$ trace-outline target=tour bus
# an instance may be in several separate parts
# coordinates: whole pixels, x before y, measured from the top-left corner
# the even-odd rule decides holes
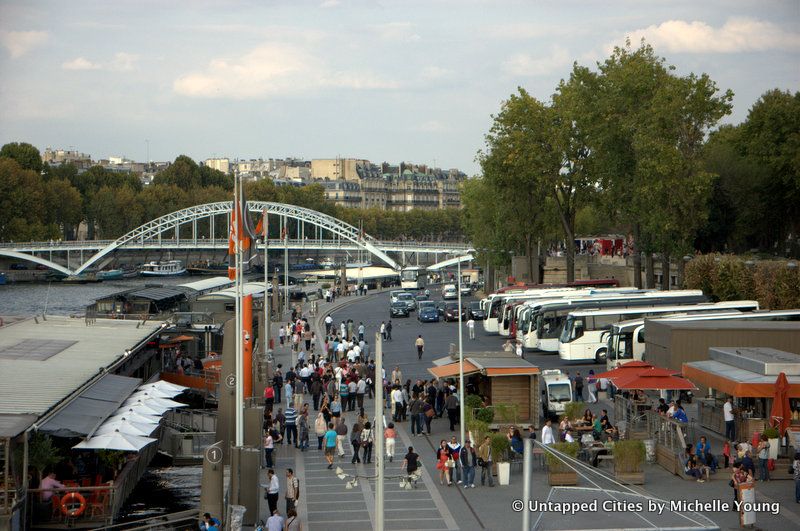
[[[415,266],[401,268],[401,288],[406,289],[424,289],[427,284],[427,273],[425,267]]]
[[[481,307],[486,317],[483,322],[484,331],[489,334],[498,334],[498,318],[500,314],[500,307],[495,305],[500,298],[528,295],[532,295],[535,297],[554,292],[570,292],[580,290],[597,290],[614,289],[619,286],[619,281],[615,279],[590,279],[558,284],[543,284],[533,285],[529,284],[506,286],[499,289],[480,301]]]
[[[645,359],[645,319],[641,318],[617,323],[612,326],[611,330],[605,332],[607,347],[607,369],[611,369],[631,361]],[[800,321],[800,310],[781,310],[779,311],[727,312],[719,312],[688,315],[684,313],[653,319],[649,318],[646,320],[671,321],[735,320],[786,321]]]
[[[644,318],[690,311],[695,313],[700,312],[740,311],[744,312],[758,310],[758,301],[726,301],[713,304],[698,304],[693,306],[667,305],[652,307],[598,309],[573,311],[567,317],[559,341],[558,351],[560,359],[566,361],[579,361],[594,360],[597,364],[606,360],[607,344],[604,340],[604,332],[609,330],[614,323],[640,318]]]
[[[511,296],[500,302],[500,309],[498,315],[498,334],[504,337],[517,337],[519,311],[526,304],[533,304],[542,299],[541,295],[533,296],[522,295],[518,296]],[[562,293],[558,293],[553,296],[547,295],[547,298],[563,298],[565,299],[600,296],[599,297],[632,295],[639,293],[655,292],[655,290],[648,290],[629,287],[624,287],[620,288],[590,289],[576,289]]]
[[[671,291],[648,291],[641,293],[597,295],[575,299],[565,299],[537,307],[528,315],[523,330],[523,347],[549,352],[558,352],[559,338],[568,314],[579,309],[602,308],[641,307],[706,303],[707,299],[700,290],[675,290]]]

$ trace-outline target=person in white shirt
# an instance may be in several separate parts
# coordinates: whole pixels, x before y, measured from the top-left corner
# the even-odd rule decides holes
[[[551,420],[547,419],[542,429],[541,444],[554,444],[555,442],[552,426]]]
[[[365,378],[358,379],[356,395],[357,399],[357,406],[359,409],[363,408],[364,396],[366,392],[367,388],[367,384]]]
[[[338,344],[337,349],[337,360],[342,360],[345,355],[346,343],[344,340]]]
[[[403,409],[403,395],[401,390],[399,386],[393,389],[391,393],[391,399],[393,410],[393,420],[397,422],[401,417],[401,413]]]
[[[669,418],[671,418],[674,416],[676,409],[676,404],[674,401],[670,401],[670,406],[666,413]]]
[[[735,417],[733,411],[732,397],[728,397],[723,407],[723,411],[725,424],[725,436],[727,440],[731,441],[735,440],[736,431],[735,426]]]
[[[333,320],[330,314],[325,318],[326,331],[330,332],[332,328]],[[330,298],[329,292],[326,292],[326,298]]]
[[[515,352],[518,357],[522,357],[523,354],[522,343],[519,341],[516,342]]]
[[[280,489],[278,478],[273,469],[268,469],[268,479],[269,483],[265,485],[263,483],[261,486],[267,488],[267,497],[270,513],[274,515],[277,513],[277,506]]]
[[[566,431],[564,437],[565,441],[570,443],[575,441],[571,434],[570,431]]]
[[[467,325],[469,335],[469,339],[474,340],[475,338],[475,323],[474,319],[470,317],[470,318],[466,323],[466,327]]]

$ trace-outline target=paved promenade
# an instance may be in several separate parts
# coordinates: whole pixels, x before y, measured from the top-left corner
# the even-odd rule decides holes
[[[481,487],[479,473],[475,489],[439,485],[435,462],[435,448],[440,440],[452,436],[446,419],[434,419],[431,437],[412,437],[408,423],[397,423],[398,441],[393,463],[386,463],[387,476],[398,474],[406,448],[411,444],[420,456],[424,472],[417,490],[402,490],[397,479],[387,479],[385,486],[385,529],[443,530],[520,529],[522,514],[512,511],[511,502],[522,497],[522,471],[518,468],[512,469],[510,486]],[[280,511],[284,514],[285,468],[292,467],[301,481],[301,498],[298,511],[305,530],[345,529],[349,530],[374,529],[374,504],[375,480],[361,481],[355,489],[346,489],[346,482],[337,478],[335,470],[328,470],[322,452],[317,450],[313,427],[314,412],[312,408],[310,448],[304,452],[277,444],[275,469],[281,483]],[[426,370],[433,359],[446,355],[449,344],[456,341],[456,323],[421,325],[413,318],[395,322],[395,341],[384,344],[385,366],[388,371],[399,365],[407,378],[428,377]],[[680,479],[657,465],[645,465],[646,484],[634,490],[666,500],[707,501],[732,500],[732,491],[728,486],[729,472],[722,470],[707,483],[701,484]],[[779,503],[779,514],[757,513],[757,529],[800,529],[800,505],[794,503],[794,483],[789,480],[756,484],[756,501]],[[336,300],[332,313],[336,322],[349,318],[366,323],[369,338],[385,317],[388,295],[379,293],[357,298]],[[546,500],[550,492],[545,471],[539,463],[533,463],[532,499]],[[348,441],[345,458],[334,460],[346,473],[375,476],[375,465],[351,465],[352,451]],[[738,529],[738,514],[732,511],[702,513],[724,529]],[[495,336],[483,336],[481,330],[475,343],[465,341],[465,351],[499,349],[501,341]],[[589,474],[589,480],[580,477],[578,486],[591,487],[593,482],[602,489],[623,490],[608,479]],[[418,361],[412,345],[417,333],[422,333],[426,339],[426,355],[422,361]],[[279,347],[275,352],[276,362],[287,366],[291,361],[289,349]],[[552,366],[559,361],[543,354],[541,361],[532,361],[543,366]],[[591,406],[597,412],[604,408],[613,413],[612,402],[602,402]],[[374,410],[372,400],[365,400],[365,409],[370,417]],[[556,514],[544,514],[544,523],[561,517]],[[324,316],[329,305],[322,303],[318,315]],[[355,413],[345,413],[350,428]],[[267,515],[266,500],[263,500],[262,515]],[[712,439],[718,453],[722,443]],[[612,472],[611,467],[600,467],[607,474]],[[540,516],[531,514],[531,523]],[[340,302],[346,305],[337,311]]]

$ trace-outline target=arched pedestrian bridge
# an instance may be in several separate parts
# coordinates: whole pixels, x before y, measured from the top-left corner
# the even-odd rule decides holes
[[[198,205],[167,214],[142,225],[115,240],[59,241],[19,243],[0,243],[0,256],[19,261],[27,260],[69,275],[78,274],[92,267],[101,267],[120,250],[140,251],[219,250],[228,249],[229,218],[232,207],[232,201]],[[440,242],[380,241],[364,233],[357,228],[329,215],[310,209],[288,204],[258,201],[248,201],[248,211],[260,216],[265,210],[268,214],[270,227],[279,226],[279,235],[287,227],[287,239],[269,239],[269,249],[349,251],[368,253],[392,268],[398,269],[412,258],[418,258],[420,254],[431,254],[435,263],[440,256],[463,254],[473,249],[469,244]],[[263,243],[258,246],[263,252]]]

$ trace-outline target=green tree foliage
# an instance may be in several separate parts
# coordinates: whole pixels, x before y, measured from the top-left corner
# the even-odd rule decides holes
[[[142,209],[137,200],[137,191],[128,186],[118,187],[102,186],[92,197],[90,208],[91,217],[97,225],[100,238],[110,239],[115,238],[135,228],[143,222]]]
[[[64,239],[70,239],[75,227],[83,220],[83,205],[80,193],[67,179],[44,179],[43,188],[45,200],[45,207],[42,213],[46,224],[55,227],[61,227]]]
[[[44,240],[58,237],[58,230],[56,226],[49,224],[42,214],[46,211],[47,199],[44,183],[40,174],[35,171],[22,168],[13,158],[0,158],[0,241],[21,241]]]
[[[185,155],[179,155],[169,167],[157,173],[153,180],[153,184],[157,184],[174,185],[187,191],[196,188],[211,186],[221,187],[227,190],[233,190],[233,177],[208,167],[199,165],[192,159]]]
[[[9,158],[15,160],[24,169],[34,171],[38,173],[42,171],[43,165],[39,150],[31,144],[23,142],[13,142],[3,145],[0,149],[0,158]]]

